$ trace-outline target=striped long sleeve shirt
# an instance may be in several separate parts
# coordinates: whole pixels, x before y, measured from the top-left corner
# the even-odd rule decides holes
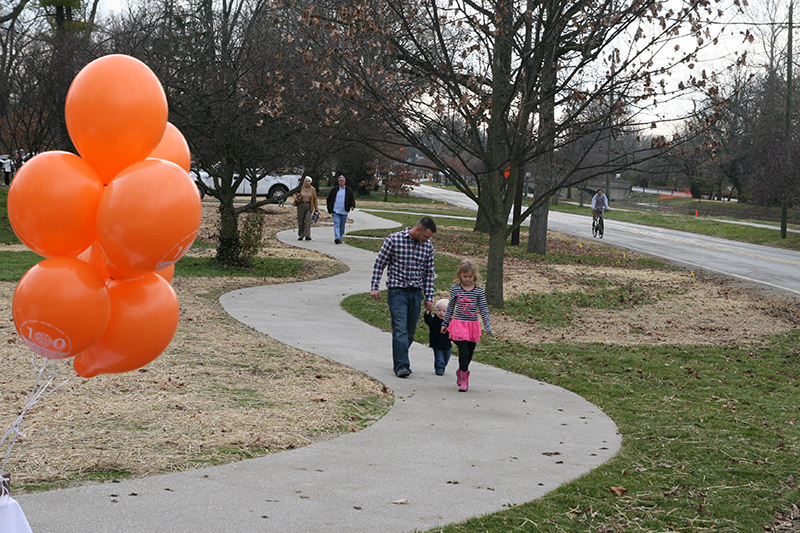
[[[433,301],[435,272],[434,267],[434,249],[430,242],[421,243],[413,239],[409,233],[410,227],[402,231],[390,234],[385,240],[379,252],[374,265],[371,281],[371,289],[375,290],[379,289],[380,281],[384,268],[388,269],[386,286],[390,288],[418,288],[423,290],[426,301]]]
[[[485,295],[484,289],[480,286],[476,286],[471,290],[465,291],[460,284],[454,284],[451,288],[448,307],[443,322],[443,326],[447,327],[451,320],[455,319],[463,321],[478,321],[478,312],[481,315],[485,331],[491,333],[490,319],[488,305]]]

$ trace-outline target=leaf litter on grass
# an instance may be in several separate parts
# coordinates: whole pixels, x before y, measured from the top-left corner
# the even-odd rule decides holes
[[[181,307],[181,320],[173,342],[157,360],[137,371],[85,379],[75,376],[69,363],[60,378],[69,380],[63,388],[35,405],[24,417],[21,433],[6,468],[11,474],[14,493],[76,484],[122,476],[135,477],[225,463],[307,445],[365,427],[381,417],[391,405],[392,395],[384,386],[358,372],[315,355],[292,349],[235,321],[225,313],[218,301],[220,294],[240,287],[293,281],[297,279],[239,278],[201,278],[177,276],[173,282]],[[11,319],[10,307],[15,283],[0,284],[0,331],[4,336],[0,357],[3,406],[0,421],[6,428],[19,413],[33,384],[32,354],[18,338]],[[299,274],[305,279],[341,270],[338,262],[316,253],[285,245],[272,238],[267,255],[311,259],[316,271]],[[268,233],[294,226],[295,209],[273,207]],[[208,247],[192,253],[208,254]],[[211,238],[206,224],[206,238]]]

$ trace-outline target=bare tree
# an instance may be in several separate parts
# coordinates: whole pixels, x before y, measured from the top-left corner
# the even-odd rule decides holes
[[[246,179],[254,185],[263,177],[279,168],[294,166],[299,152],[297,138],[308,130],[308,123],[293,119],[291,109],[308,103],[295,80],[297,68],[291,53],[285,54],[280,29],[273,22],[269,2],[258,0],[233,0],[214,3],[203,0],[163,0],[142,5],[117,20],[113,29],[115,50],[139,57],[151,66],[164,84],[170,107],[170,119],[184,134],[192,150],[193,162],[198,168],[208,172],[213,183],[206,188],[207,194],[219,200],[220,220],[217,260],[227,264],[236,264],[248,260],[243,255],[239,231],[239,215],[267,204],[279,202],[282,198],[259,199],[254,194],[246,204],[235,203],[236,191]]]
[[[16,3],[4,5],[0,14],[0,142],[7,151],[19,148],[34,152],[50,149],[72,149],[67,131],[64,116],[64,103],[69,85],[77,72],[77,67],[95,56],[94,45],[91,38],[94,28],[92,21],[88,19],[83,4],[71,1],[68,6],[57,2],[40,2],[32,3],[22,0]]]
[[[490,304],[503,304],[503,261],[507,235],[530,213],[544,204],[555,191],[572,183],[576,171],[553,172],[549,154],[574,137],[564,134],[569,129],[582,129],[584,136],[618,127],[620,108],[634,109],[625,122],[630,127],[644,122],[644,109],[673,98],[679,92],[711,83],[709,72],[688,73],[679,87],[659,82],[659,77],[677,65],[693,66],[696,49],[714,40],[701,21],[707,5],[694,2],[675,4],[653,0],[550,0],[542,3],[529,0],[364,0],[357,2],[293,3],[285,20],[302,20],[293,44],[307,51],[317,66],[322,86],[350,103],[352,113],[367,116],[378,115],[402,141],[422,151],[432,170],[440,171],[465,194],[477,202],[490,236],[486,291]],[[510,228],[507,222],[518,184],[515,178],[532,162],[539,168],[533,203]],[[656,62],[655,56],[677,36],[689,36],[690,49],[676,50]],[[596,102],[605,102],[606,116],[585,118],[584,111]],[[607,156],[601,172],[621,168],[626,158]],[[467,175],[457,171],[450,163],[454,155],[467,170]],[[384,140],[365,138],[376,146],[384,145]],[[626,105],[620,106],[620,95],[625,95]]]
[[[141,58],[155,70],[165,87],[170,107],[170,119],[184,134],[192,150],[194,165],[209,173],[212,183],[205,191],[220,202],[220,225],[217,261],[232,264],[242,261],[238,219],[240,214],[283,199],[277,198],[258,199],[254,193],[246,204],[234,203],[236,191],[244,180],[250,181],[253,190],[260,179],[277,169],[304,167],[307,174],[318,179],[335,168],[335,154],[356,142],[339,99],[321,90],[317,82],[302,68],[304,51],[287,45],[284,38],[289,39],[287,28],[278,18],[273,3],[266,0],[227,0],[212,3],[205,0],[153,0],[118,18],[113,27],[114,49]]]
[[[22,31],[30,26],[30,20],[26,20],[22,17],[29,0],[20,0],[16,3],[5,5],[0,7],[0,43],[0,115],[4,115],[9,102],[11,91],[10,83],[22,49],[30,42],[30,37]]]
[[[711,175],[716,175],[721,196],[725,180],[731,187],[729,198],[735,192],[739,202],[748,202],[748,194],[745,186],[754,169],[763,165],[764,150],[775,142],[774,136],[764,140],[766,145],[752,136],[764,126],[764,119],[772,123],[772,128],[780,123],[779,115],[767,118],[775,112],[761,106],[767,103],[759,93],[763,78],[748,72],[743,68],[732,70],[730,79],[723,83],[722,91],[730,95],[724,98],[722,94],[708,95],[709,100],[719,102],[720,114],[706,131],[707,141],[702,147],[698,145],[693,153],[684,153],[685,156],[702,159],[704,168],[708,169]]]

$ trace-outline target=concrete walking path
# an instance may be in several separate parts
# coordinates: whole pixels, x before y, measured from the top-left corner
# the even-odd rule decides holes
[[[535,380],[473,362],[469,393],[459,393],[455,384],[456,353],[443,377],[434,375],[432,349],[415,342],[410,352],[413,374],[407,380],[395,377],[391,369],[391,334],[366,325],[342,310],[339,302],[349,294],[367,292],[375,254],[346,245],[334,245],[332,227],[313,228],[311,241],[298,242],[294,230],[278,235],[284,242],[319,251],[343,261],[351,270],[336,277],[294,284],[266,286],[234,291],[220,298],[225,310],[240,321],[281,342],[355,368],[387,385],[395,393],[395,404],[385,416],[367,429],[339,438],[266,457],[188,472],[17,496],[34,532],[240,532],[404,532],[425,530],[493,512],[537,498],[612,458],[622,443],[614,423],[595,406],[573,393]],[[347,231],[370,227],[392,227],[396,224],[356,210]],[[419,340],[427,338],[427,331],[418,331]]]

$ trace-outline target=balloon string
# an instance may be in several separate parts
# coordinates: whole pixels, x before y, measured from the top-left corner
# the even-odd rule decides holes
[[[32,365],[38,372],[34,385],[21,412],[0,440],[0,447],[7,444],[8,447],[2,464],[0,468],[0,479],[6,479],[5,468],[20,432],[21,425],[25,414],[32,407],[43,397],[53,393],[69,381],[69,377],[53,388],[48,391],[58,372],[65,363],[65,359],[54,360],[33,356]],[[6,483],[0,483],[0,497],[8,496],[9,490]],[[40,368],[36,363],[41,360],[45,361]]]

